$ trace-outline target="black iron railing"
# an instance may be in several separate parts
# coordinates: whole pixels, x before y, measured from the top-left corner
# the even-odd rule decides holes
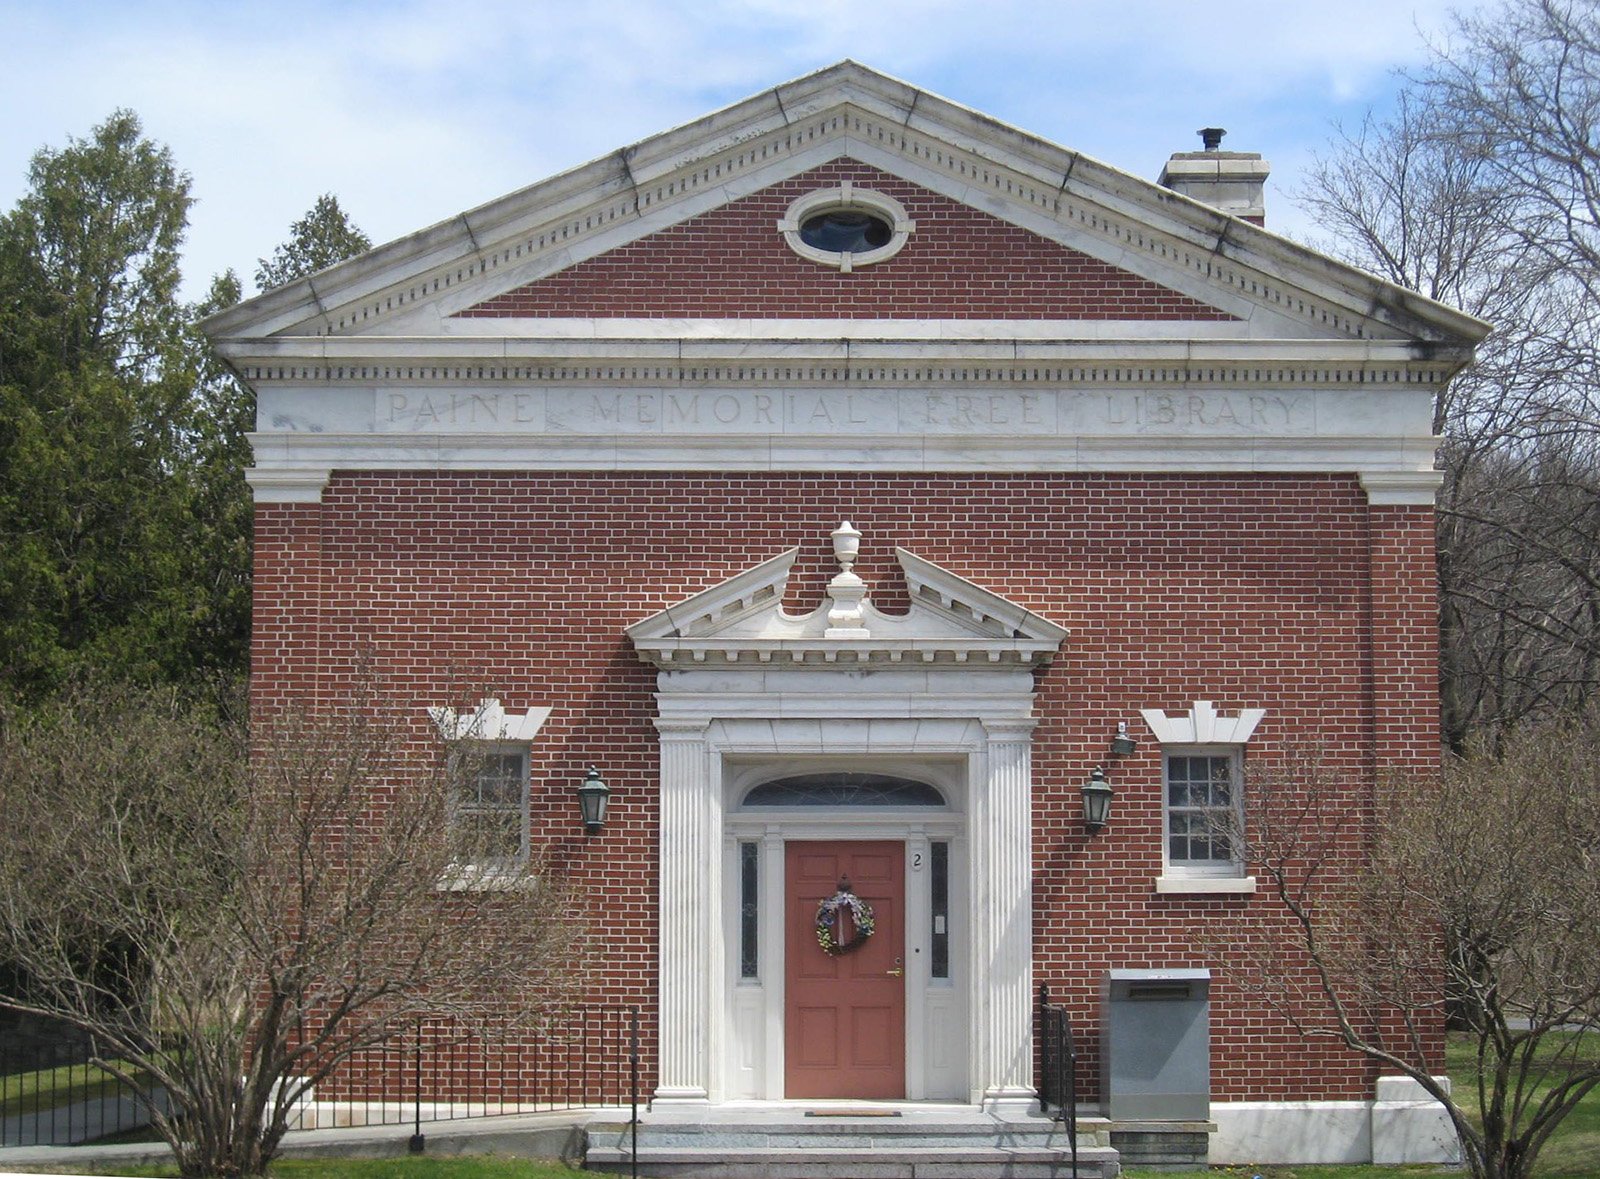
[[[537,1033],[458,1024],[448,1020],[420,1020],[409,1032],[351,1057],[295,1104],[290,1121],[291,1129],[413,1124],[413,1150],[422,1150],[422,1123],[530,1112],[628,1105],[637,1088],[633,1055],[639,1009],[624,1005],[584,1005],[568,1008]]]
[[[580,1005],[565,1010],[536,1032],[457,1024],[449,1020],[420,1020],[405,1033],[346,1059],[327,1077],[301,1094],[290,1111],[290,1129],[412,1125],[412,1150],[423,1149],[423,1123],[539,1111],[638,1105],[638,1007],[621,1005]],[[131,1087],[90,1063],[95,1054],[89,1042],[26,1046],[0,1044],[0,1146],[74,1145],[136,1130],[148,1124],[149,1114]]]
[[[137,1129],[148,1123],[148,1115],[132,1088],[90,1062],[97,1056],[91,1041],[36,1043],[0,1043],[0,1146],[63,1145],[82,1143]]]
[[[1049,1113],[1054,1109],[1054,1119],[1067,1122],[1074,1175],[1077,1173],[1077,1053],[1070,1019],[1064,1007],[1050,1004],[1048,986],[1040,984],[1038,1000],[1038,1031],[1040,1046],[1040,1075],[1038,1089],[1042,1112]]]

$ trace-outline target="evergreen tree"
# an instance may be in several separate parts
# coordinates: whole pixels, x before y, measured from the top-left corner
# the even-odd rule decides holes
[[[137,115],[119,110],[84,138],[33,156],[28,193],[0,221],[0,688],[39,698],[85,676],[176,683],[235,677],[248,670],[252,502],[244,477],[255,410],[253,395],[212,351],[198,324],[204,317],[239,302],[240,282],[231,271],[215,279],[206,298],[192,307],[179,300],[180,256],[190,203],[190,178],[175,166],[169,149],[145,138]],[[331,195],[324,195],[257,272],[262,286],[280,285],[371,247]]]
[[[183,582],[180,555],[187,541],[181,476],[192,429],[193,358],[186,341],[187,311],[178,299],[179,257],[190,202],[189,177],[174,166],[169,150],[144,138],[137,115],[119,110],[84,139],[34,155],[28,192],[0,222],[0,508],[0,681],[27,692],[45,691],[86,667],[144,679],[179,677],[192,667],[187,641],[196,590]]]
[[[221,361],[198,326],[205,317],[237,304],[242,291],[238,278],[231,269],[214,279],[205,300],[191,309],[187,348],[194,361],[192,428],[185,463],[186,514],[192,537],[184,552],[183,580],[193,591],[193,611],[190,616],[189,647],[196,668],[229,677],[247,672],[250,638],[253,498],[244,475],[253,460],[247,435],[255,426],[255,395]]]
[[[331,193],[319,197],[305,216],[290,225],[290,240],[278,246],[270,259],[260,259],[255,278],[258,288],[264,290],[281,286],[369,250],[373,243],[349,218]]]
[[[169,149],[144,138],[137,114],[119,109],[81,141],[73,137],[65,149],[44,148],[34,155],[29,172],[30,188],[0,229],[8,264],[2,275],[9,332],[22,332],[14,358],[27,362],[29,348],[38,349],[35,359],[66,370],[97,362],[124,378],[159,377],[179,334],[184,316],[177,295],[180,278],[179,253],[188,222],[190,177],[176,168]],[[13,367],[8,363],[0,374],[10,379]]]

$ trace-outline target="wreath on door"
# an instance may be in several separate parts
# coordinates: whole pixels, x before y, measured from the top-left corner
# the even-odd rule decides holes
[[[815,924],[816,938],[821,949],[830,956],[838,956],[857,950],[871,937],[875,930],[875,919],[871,907],[850,890],[848,877],[840,879],[837,892],[820,902],[816,913]],[[849,911],[855,935],[847,942],[840,942],[837,936],[840,921],[839,914],[845,910]]]

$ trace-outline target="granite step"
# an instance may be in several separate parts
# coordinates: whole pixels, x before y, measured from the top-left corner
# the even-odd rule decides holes
[[[1080,1125],[1075,1172],[1070,1135],[1063,1124],[1039,1116],[997,1117],[968,1107],[914,1108],[872,1116],[806,1116],[805,1110],[722,1109],[713,1112],[676,1110],[642,1116],[638,1136],[638,1174],[685,1179],[1031,1179],[1112,1179],[1120,1173],[1117,1151],[1110,1146],[1102,1125]],[[628,1173],[633,1167],[632,1138],[627,1120],[597,1119],[587,1126],[585,1168],[598,1172]]]
[[[701,1147],[639,1146],[638,1175],[682,1179],[1112,1179],[1120,1173],[1116,1151],[1106,1147],[1080,1148],[1075,1172],[1070,1151],[1064,1148],[905,1145],[864,1149],[825,1147],[708,1149]],[[632,1157],[627,1149],[591,1146],[585,1158],[585,1170],[624,1175],[631,1171]]]

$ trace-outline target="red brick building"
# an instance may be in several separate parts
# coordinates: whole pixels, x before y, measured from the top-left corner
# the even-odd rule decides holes
[[[1010,1104],[1034,1099],[1034,988],[1045,983],[1093,1045],[1108,971],[1209,973],[1208,1085],[1213,1157],[1329,1158],[1426,1153],[1432,1113],[1379,1101],[1376,1071],[1350,1052],[1302,1039],[1221,970],[1217,947],[1273,927],[1278,912],[1223,829],[1251,811],[1243,771],[1314,743],[1355,814],[1384,768],[1431,764],[1438,756],[1431,398],[1468,357],[1484,325],[1259,229],[1264,163],[1214,146],[1170,160],[1161,185],[1139,179],[847,62],[630,147],[241,305],[210,323],[220,348],[258,395],[254,689],[261,701],[338,692],[366,665],[413,701],[417,748],[426,751],[463,681],[495,688],[472,733],[500,753],[469,810],[506,834],[494,871],[546,846],[593,900],[611,935],[598,973],[605,996],[645,1008],[650,1086],[659,1102],[846,1097]],[[861,953],[824,955],[816,938],[818,900],[838,889],[867,903],[877,924]],[[612,790],[604,827],[586,835],[572,789],[594,763]],[[1087,826],[1083,788],[1099,768],[1115,791],[1108,822]],[[829,910],[839,939],[861,932]],[[1136,747],[1111,752],[1121,722]]]

